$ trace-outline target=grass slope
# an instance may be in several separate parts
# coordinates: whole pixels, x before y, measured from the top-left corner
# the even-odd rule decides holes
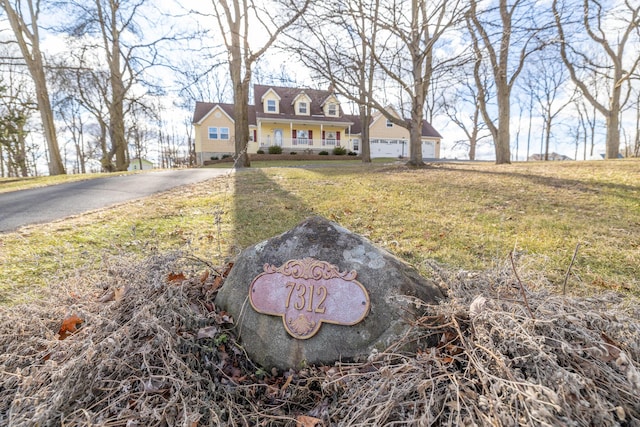
[[[577,245],[578,249],[568,282],[569,289],[576,294],[605,288],[640,294],[640,162],[633,160],[608,162],[524,163],[500,166],[484,163],[440,163],[424,169],[410,169],[400,165],[324,165],[306,168],[266,168],[241,171],[229,177],[189,186],[146,199],[44,225],[23,228],[17,232],[0,235],[0,303],[9,304],[37,297],[40,288],[50,283],[60,283],[82,271],[100,273],[105,268],[104,257],[109,254],[126,255],[138,260],[152,249],[166,250],[183,249],[215,265],[220,265],[244,247],[287,230],[308,215],[323,215],[368,238],[421,269],[424,263],[432,259],[456,269],[487,269],[501,263],[514,251],[518,271],[543,273],[560,291]]]

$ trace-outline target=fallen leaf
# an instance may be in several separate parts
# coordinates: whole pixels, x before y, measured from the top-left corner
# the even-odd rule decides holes
[[[77,326],[83,323],[82,319],[75,315],[71,315],[63,320],[62,324],[58,333],[59,337],[59,340],[64,340],[70,335],[77,331]]]
[[[115,291],[113,290],[111,290],[98,299],[98,302],[104,303],[112,301],[115,299]]]
[[[297,426],[302,427],[315,427],[319,425],[323,425],[321,420],[317,418],[304,415],[297,415],[296,420]]]
[[[232,324],[234,323],[233,319],[230,314],[224,311],[221,311],[217,317],[216,320],[219,324],[227,323]]]
[[[225,270],[223,274],[223,277],[227,277],[234,265],[234,263],[233,262],[229,262],[227,265]]]
[[[284,395],[284,393],[292,381],[293,375],[289,375],[286,380],[284,384],[282,386],[280,390],[281,391],[281,395]]]
[[[168,282],[180,284],[185,280],[186,280],[186,276],[182,273],[169,273],[167,279]]]
[[[199,279],[201,284],[204,284],[208,278],[210,274],[211,273],[207,270],[205,270],[201,275]]]
[[[219,328],[215,326],[207,326],[209,327],[204,327],[199,329],[197,336],[197,339],[210,338],[215,338],[215,335],[219,332]]]
[[[114,294],[114,298],[117,302],[118,301],[122,300],[124,296],[125,296],[129,289],[129,287],[125,285],[122,285],[124,286],[115,289]]]
[[[217,276],[214,281],[212,290],[215,291],[217,291],[222,285],[223,280],[222,276]]]

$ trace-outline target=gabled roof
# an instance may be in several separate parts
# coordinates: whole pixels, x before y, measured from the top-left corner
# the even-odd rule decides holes
[[[329,92],[329,94],[324,100],[321,105],[321,107],[325,107],[323,106],[331,99],[335,99],[337,102],[337,98],[334,92]]]
[[[274,94],[279,101],[281,100],[281,98],[275,90],[272,89],[274,88],[269,88],[268,90],[264,92],[260,98],[260,102],[264,102],[264,99],[266,95],[270,92],[274,93]]]
[[[200,122],[217,107],[221,109],[234,121],[234,104],[200,102],[196,102],[196,105],[192,122],[195,124]],[[249,104],[248,108],[249,114],[249,125],[256,125],[256,115],[255,106]]]
[[[304,90],[303,90],[300,92],[293,98],[292,103],[293,104],[295,104],[296,101],[303,97],[307,99],[309,99],[310,103],[313,103],[313,99],[312,99],[306,94]]]
[[[300,88],[282,87],[262,85],[254,85],[254,100],[261,100],[266,92],[271,90],[277,94],[281,99],[279,109],[279,114],[265,113],[262,102],[256,102],[255,109],[257,118],[274,118],[292,120],[300,119],[309,120],[315,118],[324,122],[335,122],[344,123],[350,121],[345,119],[342,108],[339,108],[338,117],[325,116],[322,108],[323,102],[334,93],[327,90],[320,90],[305,88]],[[304,93],[310,100],[310,116],[301,116],[295,114],[293,102],[295,98]]]

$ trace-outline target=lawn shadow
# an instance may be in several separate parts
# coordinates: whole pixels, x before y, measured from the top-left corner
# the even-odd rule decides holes
[[[309,216],[314,214],[312,208],[294,194],[286,190],[273,179],[259,169],[239,169],[234,173],[235,187],[233,214],[233,245],[241,249],[280,234],[290,229]]]
[[[616,196],[632,201],[638,201],[638,197],[632,193],[640,193],[640,183],[635,185],[607,182],[588,181],[566,178],[511,171],[504,171],[484,170],[459,167],[450,167],[444,164],[442,164],[437,168],[444,171],[463,172],[468,172],[472,174],[491,176],[498,178],[506,176],[527,180],[535,185],[547,187],[554,190],[566,190],[595,195],[601,195],[605,192],[610,194],[614,191]]]

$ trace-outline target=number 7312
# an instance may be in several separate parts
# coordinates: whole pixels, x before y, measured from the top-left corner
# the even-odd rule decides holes
[[[325,313],[325,302],[328,295],[326,286],[320,285],[308,285],[303,283],[287,282],[286,287],[289,290],[285,304],[285,308],[289,308],[293,298],[294,299],[293,306],[296,310],[305,310],[308,312],[321,313]],[[317,303],[317,305],[314,305],[314,298]]]

